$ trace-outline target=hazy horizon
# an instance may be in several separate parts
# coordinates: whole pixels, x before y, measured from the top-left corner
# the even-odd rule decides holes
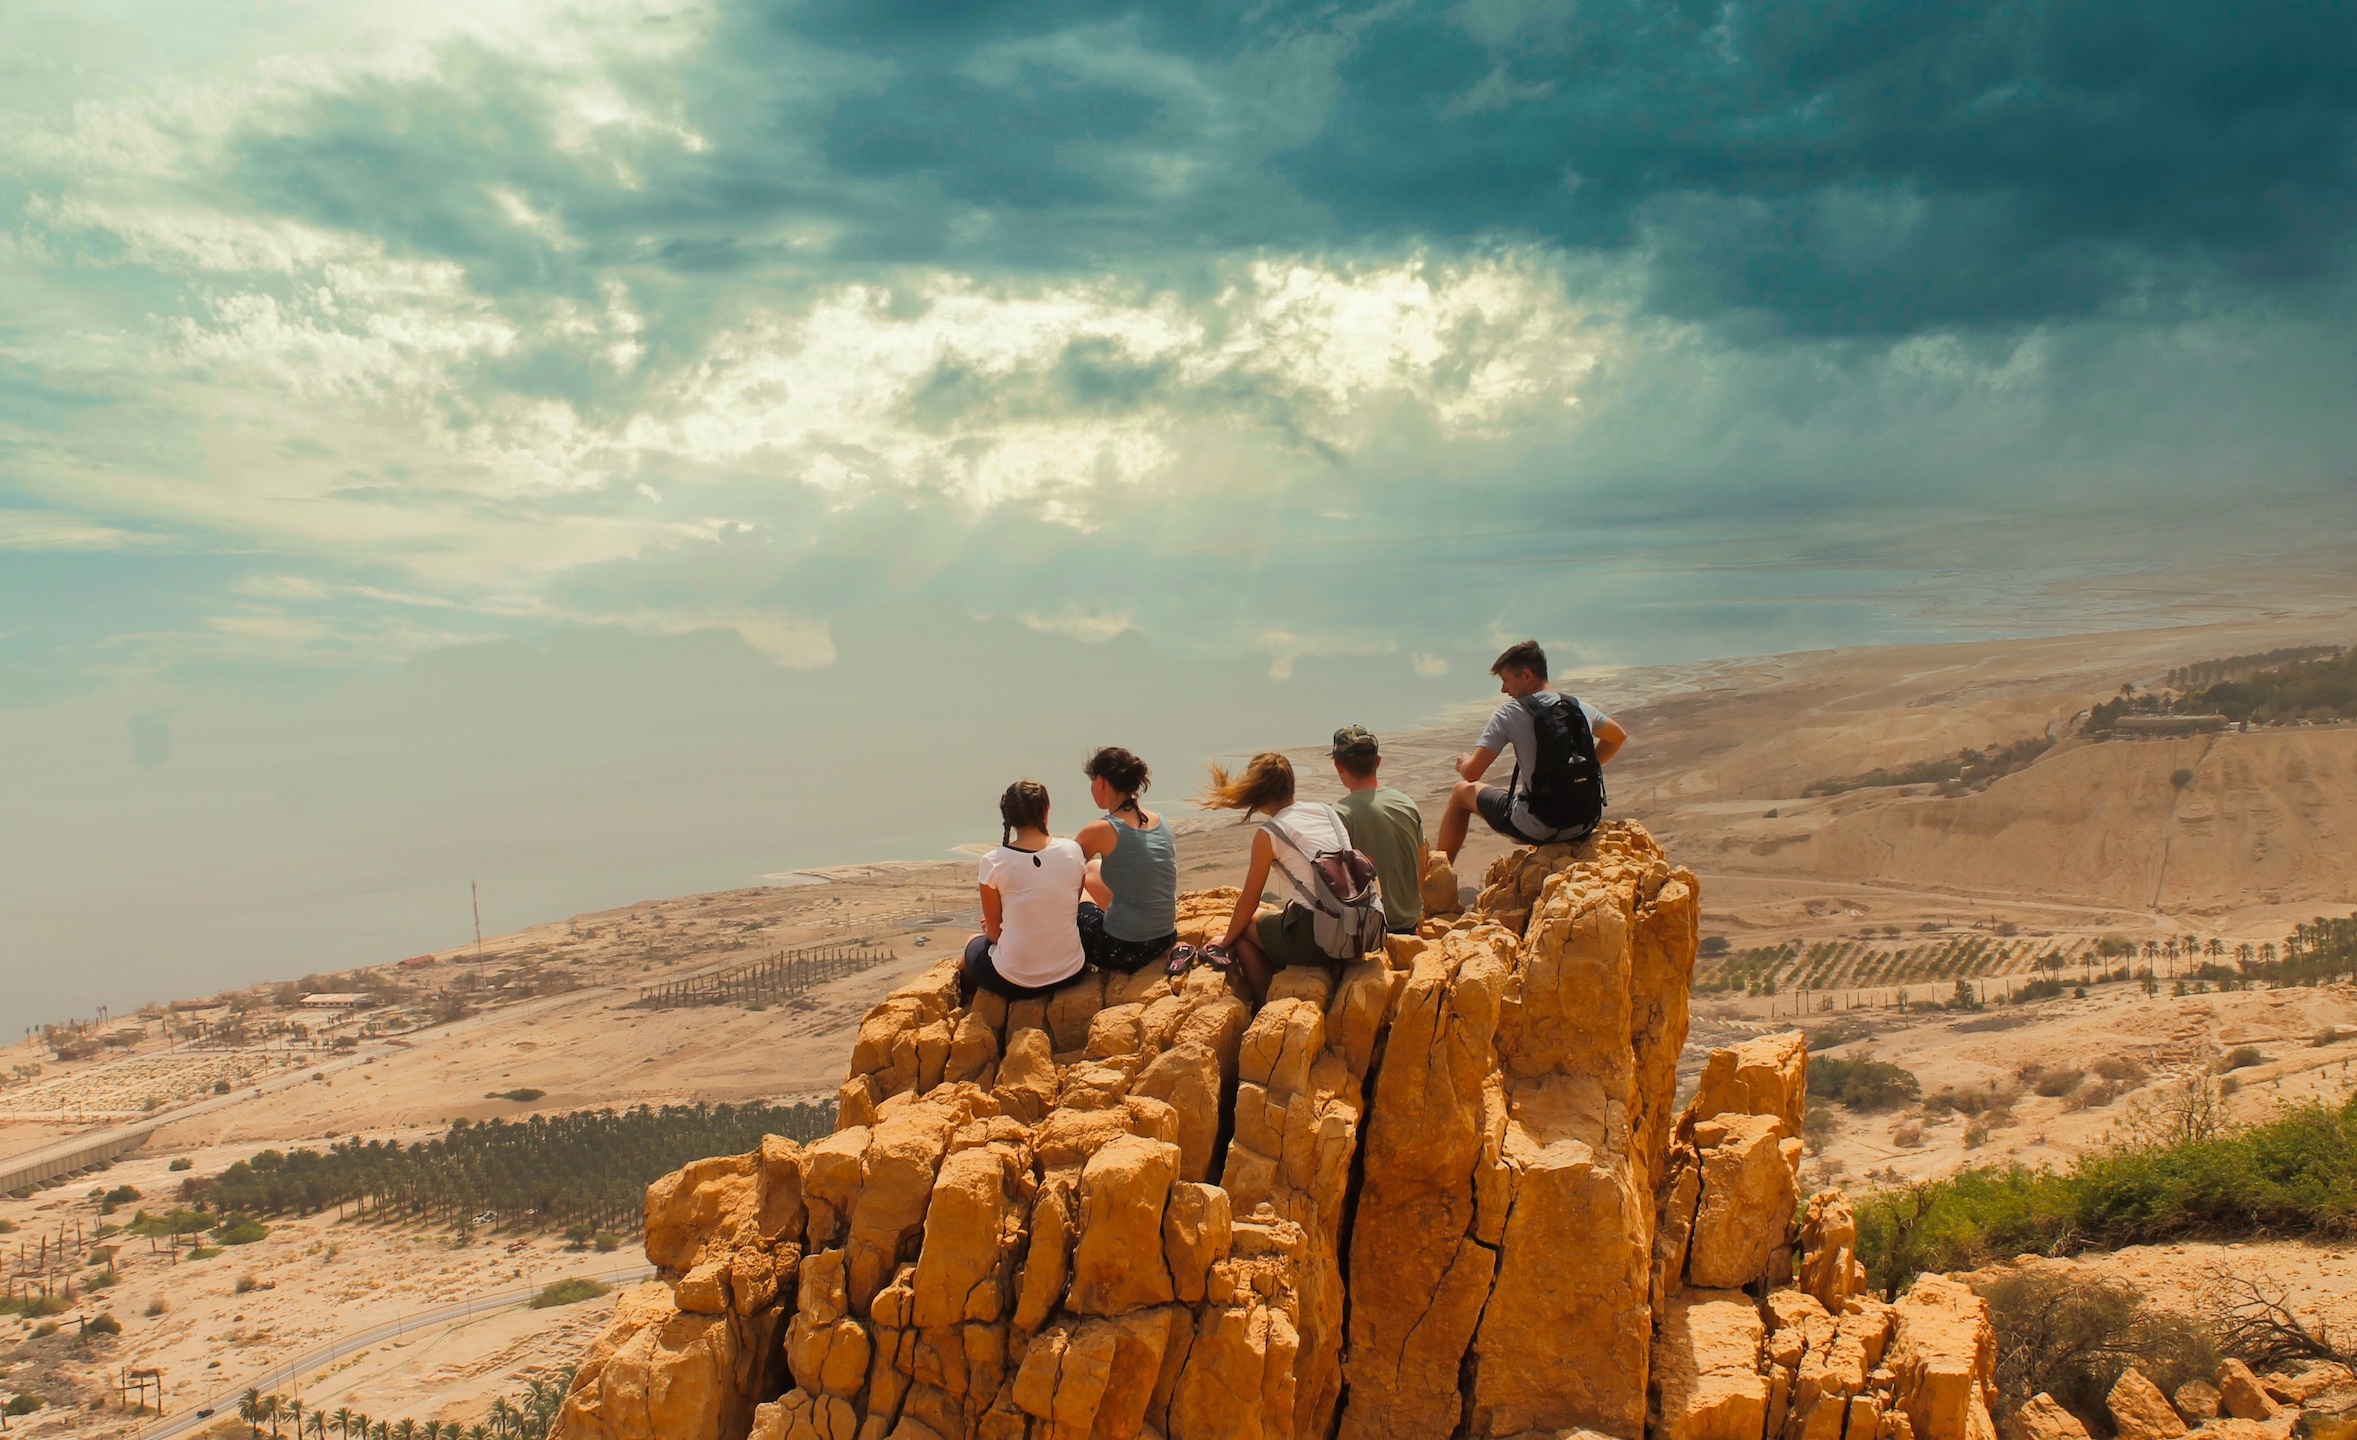
[[[1175,776],[1217,749],[1312,742],[1340,720],[1402,726],[1478,696],[1495,645],[1536,634],[1579,670],[1836,646],[2187,622],[2303,603],[2282,577],[2344,571],[2357,470],[2357,16],[2300,4],[1801,7],[1482,0],[1355,6],[924,6],[721,0],[371,6],[304,0],[23,0],[0,13],[0,1023],[12,1025],[453,944],[473,875],[492,929],[831,860],[927,854],[989,830],[987,795],[1013,769],[1065,775],[1083,743],[1140,736]],[[921,785],[892,767],[919,742],[941,753]]]

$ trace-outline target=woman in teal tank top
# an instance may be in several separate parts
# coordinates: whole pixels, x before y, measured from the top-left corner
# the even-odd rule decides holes
[[[1075,838],[1090,861],[1092,874],[1110,894],[1110,903],[1093,922],[1083,906],[1082,932],[1091,965],[1130,974],[1168,954],[1176,943],[1177,860],[1174,836],[1164,816],[1143,810],[1137,800],[1150,781],[1149,769],[1139,757],[1117,746],[1098,750],[1084,766],[1096,804],[1105,811],[1104,818],[1081,829]]]

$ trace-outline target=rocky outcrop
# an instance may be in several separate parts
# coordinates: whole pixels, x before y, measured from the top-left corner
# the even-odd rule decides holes
[[[2172,1440],[2187,1433],[2187,1427],[2157,1385],[2132,1366],[2116,1381],[2106,1398],[2106,1408],[2112,1417],[2119,1440]]]
[[[2047,1393],[2041,1392],[2023,1404],[2017,1414],[2015,1424],[2021,1440],[2090,1440],[2090,1434],[2085,1424]]]
[[[1848,1205],[1830,1193],[1801,1206],[1797,1172],[1806,1054],[1794,1035],[1715,1052],[1683,1113],[1673,1096],[1699,918],[1698,888],[1637,826],[1614,823],[1579,845],[1516,850],[1491,866],[1467,909],[1445,864],[1426,866],[1427,922],[1356,965],[1284,972],[1255,1012],[1217,971],[1090,978],[1044,1002],[959,1004],[952,961],[894,990],[862,1023],[829,1138],[697,1163],[649,1189],[648,1249],[662,1280],[629,1295],[567,1396],[560,1435],[673,1440],[1211,1440],[1488,1440],[1579,1431],[1631,1440],[1984,1440],[1989,1427],[1987,1319],[1970,1292],[1926,1281],[1894,1306],[1865,1298]],[[1183,897],[1181,937],[1210,940],[1236,900],[1233,889]]]

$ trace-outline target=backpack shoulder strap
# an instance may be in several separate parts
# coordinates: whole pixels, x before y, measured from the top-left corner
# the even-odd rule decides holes
[[[1272,838],[1272,844],[1282,844],[1302,859],[1304,866],[1313,865],[1314,859],[1294,836],[1271,815],[1261,821],[1260,828]],[[1315,896],[1307,891],[1297,877],[1282,864],[1273,867],[1283,875],[1288,885],[1303,902],[1315,906]]]

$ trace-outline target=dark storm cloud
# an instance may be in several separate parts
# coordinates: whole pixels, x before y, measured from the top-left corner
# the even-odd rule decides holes
[[[689,67],[615,76],[711,142],[693,153],[657,134],[612,135],[585,154],[551,143],[551,86],[516,61],[464,52],[434,81],[382,81],[332,96],[239,147],[237,185],[261,203],[466,263],[476,285],[580,293],[598,266],[632,264],[687,277],[893,260],[1022,269],[1091,265],[1177,268],[1205,248],[1353,246],[1512,237],[1646,260],[1651,304],[1676,317],[1736,316],[1803,333],[1893,334],[2160,305],[2225,282],[2259,294],[2338,273],[2357,204],[2357,19],[2346,5],[2302,0],[2223,8],[2180,0],[2002,0],[1546,4],[1466,0],[1376,7],[755,4],[727,7]],[[563,230],[565,243],[520,228],[492,196],[503,186]],[[780,237],[813,223],[832,239],[793,253]]]

